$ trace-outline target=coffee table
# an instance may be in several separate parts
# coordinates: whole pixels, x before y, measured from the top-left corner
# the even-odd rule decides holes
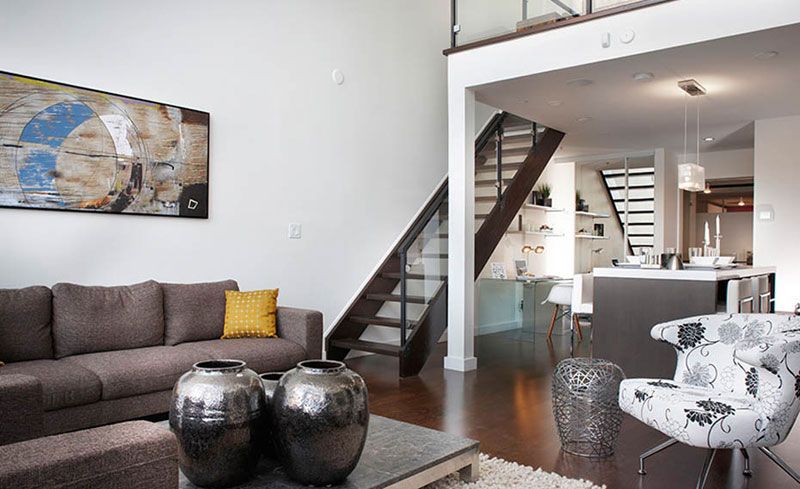
[[[359,463],[354,471],[343,484],[329,487],[345,489],[417,489],[457,471],[463,481],[476,481],[479,475],[479,442],[469,439],[371,414],[366,444]],[[240,489],[304,489],[308,487],[289,480],[278,463],[270,459],[261,459],[255,476],[249,481],[235,488]],[[180,473],[180,489],[193,489],[197,488]],[[158,424],[168,429],[168,421],[163,421]]]

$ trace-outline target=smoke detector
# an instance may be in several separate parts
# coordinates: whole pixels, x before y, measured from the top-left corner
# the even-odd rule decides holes
[[[686,93],[691,96],[699,96],[704,95],[707,93],[705,88],[701,85],[694,79],[686,79],[678,82],[678,86]]]

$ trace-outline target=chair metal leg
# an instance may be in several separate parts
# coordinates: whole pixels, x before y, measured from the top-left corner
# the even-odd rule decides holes
[[[760,450],[771,460],[787,473],[791,477],[797,482],[800,483],[800,475],[796,472],[790,467],[776,454],[767,447],[759,447]]]
[[[751,477],[752,473],[750,466],[750,458],[746,448],[741,448],[740,450],[744,458],[744,464],[743,475],[747,477]]]
[[[641,475],[646,475],[644,464],[645,459],[665,449],[670,447],[679,442],[675,439],[670,439],[641,454],[639,458],[640,465],[638,473]]]
[[[710,449],[706,458],[703,467],[697,482],[696,489],[702,489],[705,485],[707,478],[711,468],[714,456],[717,450],[715,449]]]

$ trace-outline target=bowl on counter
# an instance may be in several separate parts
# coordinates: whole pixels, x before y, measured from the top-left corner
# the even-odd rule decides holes
[[[708,266],[714,266],[718,261],[720,257],[714,256],[715,257],[707,256],[691,256],[690,259],[690,263],[695,265]]]
[[[642,262],[642,256],[638,255],[626,255],[626,262],[630,264],[641,264]]]
[[[717,265],[724,266],[728,266],[732,265],[735,259],[735,256],[720,256],[716,258],[718,258]]]
[[[733,256],[718,256],[714,257],[702,256],[700,257],[696,256],[690,258],[690,263],[694,265],[702,266],[715,267],[725,267],[733,265],[735,257]]]

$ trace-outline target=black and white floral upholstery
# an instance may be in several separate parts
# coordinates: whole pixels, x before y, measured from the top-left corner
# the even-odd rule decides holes
[[[800,411],[800,317],[770,314],[735,314],[692,317],[655,326],[650,333],[654,339],[671,344],[677,352],[677,366],[673,380],[649,379],[629,379],[621,382],[619,400],[622,410],[654,428],[687,445],[708,448],[740,448],[772,446],[784,441]]]

